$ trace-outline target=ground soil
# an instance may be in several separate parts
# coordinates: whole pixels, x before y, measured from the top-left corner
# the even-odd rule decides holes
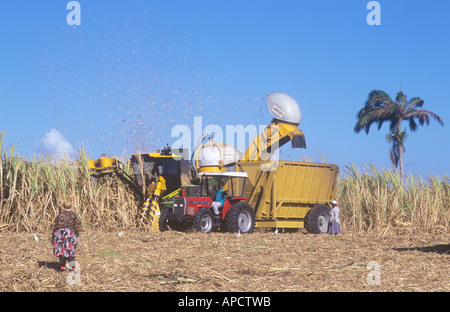
[[[53,256],[49,233],[36,233],[39,241],[34,240],[33,233],[0,233],[0,291],[5,292],[99,292],[290,292],[333,292],[337,291],[368,292],[395,292],[418,291],[433,292],[450,291],[450,240],[448,234],[397,235],[379,236],[372,234],[343,233],[336,236],[307,234],[302,232],[290,233],[259,232],[249,235],[240,235],[228,233],[213,233],[209,234],[172,232],[154,233],[140,232],[134,229],[125,229],[109,232],[82,232],[77,252],[77,273],[60,272],[57,258]]]

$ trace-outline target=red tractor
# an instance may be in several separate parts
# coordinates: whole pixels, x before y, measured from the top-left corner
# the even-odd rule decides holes
[[[199,174],[201,181],[199,186],[195,187],[187,187],[181,191],[181,196],[174,197],[173,207],[163,210],[160,219],[160,230],[163,231],[169,227],[173,229],[186,229],[193,226],[194,229],[201,232],[208,233],[218,230],[227,231],[244,234],[253,232],[255,225],[255,216],[254,209],[246,202],[245,189],[245,184],[248,173],[242,172],[204,172]],[[214,190],[217,187],[225,193],[223,204],[218,210],[218,214],[215,213],[212,206],[216,195]]]

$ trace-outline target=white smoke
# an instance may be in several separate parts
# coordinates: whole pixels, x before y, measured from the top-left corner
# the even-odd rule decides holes
[[[45,134],[44,138],[36,143],[36,151],[40,154],[48,154],[54,158],[60,158],[69,157],[73,155],[75,151],[70,143],[63,136],[59,131],[55,129],[51,129],[50,131]]]

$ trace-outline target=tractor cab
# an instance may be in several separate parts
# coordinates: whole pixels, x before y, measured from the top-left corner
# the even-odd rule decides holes
[[[227,213],[231,207],[236,203],[246,199],[245,194],[245,184],[247,176],[247,173],[243,172],[199,172],[200,182],[200,195],[195,197],[186,197],[186,214],[190,216],[195,216],[199,209],[203,208],[213,211],[211,210],[212,204],[216,198],[216,187],[225,193],[225,200],[223,205],[219,210],[219,215],[220,219],[224,220]]]
[[[201,192],[202,196],[209,197],[214,201],[215,199],[216,192],[215,190],[217,186],[219,190],[223,190],[228,201],[245,200],[245,186],[247,175],[245,172],[204,172],[199,174],[201,180],[200,184],[201,188]]]

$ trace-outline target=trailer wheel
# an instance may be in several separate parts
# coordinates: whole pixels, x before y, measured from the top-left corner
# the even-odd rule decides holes
[[[239,232],[243,234],[249,233],[253,233],[255,225],[255,216],[253,208],[248,204],[244,202],[239,202],[232,206],[228,212],[225,219],[227,227],[231,233],[235,233]]]
[[[317,234],[326,233],[328,229],[329,217],[329,213],[331,209],[326,205],[317,204],[306,214],[305,221],[305,227],[309,233]]]
[[[214,216],[211,210],[212,209],[202,208],[197,211],[194,217],[194,229],[200,232],[207,233],[213,232],[215,230],[214,225]]]

